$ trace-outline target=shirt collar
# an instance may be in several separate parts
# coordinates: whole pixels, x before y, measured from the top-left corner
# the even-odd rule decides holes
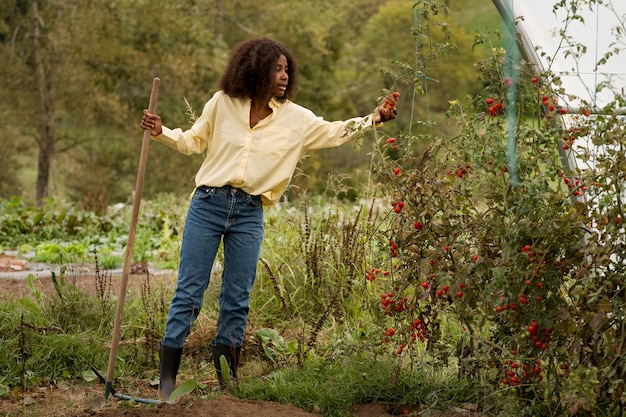
[[[284,105],[284,102],[279,101],[276,97],[272,97],[272,98],[269,103],[269,106],[275,111],[279,109]]]

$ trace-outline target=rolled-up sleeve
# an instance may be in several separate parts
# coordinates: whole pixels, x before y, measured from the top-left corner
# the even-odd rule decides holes
[[[305,132],[305,149],[319,149],[337,147],[362,135],[365,131],[374,127],[374,123],[373,114],[363,117],[357,117],[342,121],[327,121],[320,117],[315,116],[313,113],[309,113],[304,119],[306,123]]]
[[[204,152],[207,148],[209,139],[213,136],[211,135],[212,129],[210,121],[212,119],[210,113],[212,108],[210,100],[204,107],[203,112],[190,129],[184,131],[179,128],[173,129],[163,126],[161,135],[151,138],[185,155],[198,154]]]

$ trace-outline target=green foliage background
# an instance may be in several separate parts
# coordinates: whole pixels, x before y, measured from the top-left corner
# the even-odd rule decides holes
[[[412,88],[410,78],[403,84],[380,70],[385,67],[397,72],[394,61],[413,63],[416,59],[411,29],[414,17],[411,1],[390,0],[384,1],[326,0],[311,2],[281,0],[268,4],[250,1],[203,0],[190,3],[167,0],[156,5],[147,1],[91,2],[60,0],[41,2],[42,44],[48,98],[53,104],[52,124],[56,141],[47,195],[66,198],[98,211],[108,204],[128,200],[134,185],[141,133],[138,127],[142,109],[146,107],[153,76],[162,78],[158,110],[168,126],[188,127],[193,114],[189,114],[185,101],[197,113],[212,94],[232,46],[251,36],[271,36],[284,42],[299,58],[302,75],[298,102],[328,119],[342,119],[371,112],[384,88],[395,88],[407,94],[399,106],[409,106]],[[33,62],[31,1],[9,0],[0,5],[0,119],[4,134],[0,139],[0,197],[18,196],[33,201],[37,166],[37,90]],[[477,89],[472,64],[480,52],[471,49],[472,33],[489,23],[499,28],[499,16],[490,1],[448,0],[449,15],[442,16],[454,35],[448,40],[442,26],[431,34],[435,42],[454,42],[457,46],[432,65],[429,75],[439,81],[430,85],[429,103],[418,102],[418,118],[425,117],[429,105],[434,117],[446,109],[448,100]],[[200,157],[185,157],[160,146],[151,146],[144,192],[147,199],[163,192],[189,193]],[[356,153],[348,146],[336,150],[316,153],[302,163],[302,173],[296,176],[290,198],[309,188],[316,193],[324,189],[328,172],[354,173],[353,185],[361,180],[358,174],[369,164],[366,152]],[[403,110],[397,122],[402,130],[409,129],[409,112]],[[484,22],[485,16],[491,16],[491,22]]]

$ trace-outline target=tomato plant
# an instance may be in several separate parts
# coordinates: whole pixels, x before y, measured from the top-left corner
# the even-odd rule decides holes
[[[390,271],[389,276],[379,281],[383,286],[381,300],[383,342],[393,345],[392,354],[417,359],[426,354],[445,367],[454,359],[461,375],[472,376],[519,400],[523,413],[533,415],[576,415],[597,407],[625,411],[626,345],[624,271],[624,192],[626,188],[625,127],[618,110],[625,103],[615,103],[598,116],[590,117],[587,110],[576,116],[576,127],[564,129],[560,119],[569,112],[556,104],[559,92],[549,89],[550,73],[538,77],[521,69],[517,102],[507,103],[507,89],[513,86],[502,73],[504,52],[496,49],[493,56],[477,64],[484,89],[478,94],[451,102],[448,118],[459,126],[459,134],[447,139],[402,135],[380,142],[381,163],[376,172],[389,205],[388,221],[381,230],[381,241],[387,241],[388,252],[376,267]],[[505,116],[507,104],[517,106],[516,144],[519,184],[510,182],[505,144],[510,123]],[[576,157],[596,163],[593,170],[570,172],[562,165],[558,148],[577,153]],[[585,138],[603,150],[598,152],[592,147],[575,148],[579,138]],[[414,142],[427,139],[429,146],[425,152],[414,153]]]

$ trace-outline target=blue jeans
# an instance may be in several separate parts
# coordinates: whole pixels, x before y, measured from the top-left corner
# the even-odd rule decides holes
[[[228,186],[222,187],[202,187],[197,188],[190,204],[184,229],[180,257],[180,263],[177,287],[170,306],[163,344],[175,348],[182,348],[199,313],[203,303],[204,293],[209,284],[211,272],[220,243],[223,238],[224,250],[224,264],[222,276],[222,285],[219,303],[218,329],[213,344],[219,343],[231,346],[241,346],[243,342],[249,309],[250,293],[254,282],[264,234],[263,209],[260,196],[252,196],[239,189]]]

